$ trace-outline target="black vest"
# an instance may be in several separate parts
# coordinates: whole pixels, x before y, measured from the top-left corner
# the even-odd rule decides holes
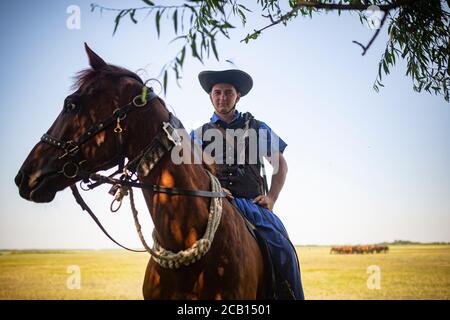
[[[196,130],[197,137],[202,137],[202,149],[205,150],[210,143],[214,142],[214,138],[212,141],[205,141],[203,138],[207,129],[219,129],[223,134],[223,146],[222,155],[218,155],[222,160],[222,164],[215,162],[216,170],[216,174],[223,188],[228,188],[235,197],[252,198],[264,194],[264,187],[263,179],[260,174],[261,170],[261,160],[259,157],[259,145],[258,147],[259,136],[258,131],[260,126],[258,122],[248,111],[232,124],[224,128],[218,124],[214,124],[210,122],[205,124]],[[249,143],[250,140],[248,136],[243,140],[244,142],[241,152],[245,152],[245,158],[238,162],[239,157],[236,137],[233,141],[225,139],[225,129],[244,129],[242,130],[253,129],[256,133],[256,148],[250,148]],[[228,159],[232,164],[227,163],[227,149],[233,146],[233,150],[229,149],[229,153],[233,152],[233,159]],[[256,155],[250,156],[250,152],[256,152]],[[256,163],[250,164],[249,159]],[[213,151],[212,157],[216,156]]]

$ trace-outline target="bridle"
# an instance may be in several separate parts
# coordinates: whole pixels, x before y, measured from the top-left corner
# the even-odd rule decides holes
[[[119,138],[118,149],[118,159],[119,170],[123,169],[124,158],[123,149],[122,128],[120,124],[130,113],[146,106],[152,100],[159,97],[154,93],[152,88],[148,88],[144,86],[142,94],[134,97],[130,103],[120,108],[115,109],[113,113],[107,118],[99,123],[91,127],[75,141],[73,140],[64,141],[56,138],[46,133],[41,137],[41,141],[65,152],[57,159],[68,159],[58,173],[62,174],[69,179],[80,177],[84,179],[89,179],[89,173],[83,168],[86,161],[80,153],[81,146],[93,138],[98,134],[116,123],[114,131]],[[99,170],[91,170],[95,172]]]
[[[83,190],[91,190],[105,183],[114,185],[110,191],[121,204],[122,199],[126,192],[124,188],[130,189],[134,187],[172,195],[199,196],[213,198],[226,198],[226,193],[218,190],[214,191],[198,190],[175,188],[168,188],[163,186],[139,183],[137,177],[133,180],[132,175],[137,175],[136,170],[150,172],[161,158],[175,146],[181,146],[181,138],[175,130],[183,128],[181,122],[169,112],[169,122],[163,122],[159,131],[149,144],[133,159],[125,165],[125,156],[123,150],[123,140],[121,122],[125,120],[128,114],[147,107],[152,100],[158,98],[165,107],[164,102],[154,93],[153,89],[143,85],[142,94],[136,96],[126,105],[116,109],[109,117],[97,124],[92,126],[75,141],[71,140],[65,141],[56,138],[46,133],[41,137],[41,141],[63,151],[63,154],[57,159],[67,159],[58,173],[69,179],[81,178],[82,182],[87,184],[87,189],[82,187]],[[97,174],[101,167],[94,169],[86,168],[86,160],[80,151],[82,146],[97,135],[115,124],[113,132],[117,135],[118,145],[117,143],[118,157],[117,162],[118,170],[109,176]],[[70,186],[75,199],[82,209],[87,211],[106,236],[119,246],[127,250],[137,252],[145,252],[150,250],[143,240],[143,243],[147,250],[136,250],[125,247],[115,240],[106,230],[81,196],[75,184]],[[137,217],[134,207],[134,203],[132,203],[133,214]],[[121,177],[117,179],[113,177],[121,172]],[[138,225],[139,236],[143,239]],[[113,202],[111,206],[111,211],[118,211],[112,209]]]

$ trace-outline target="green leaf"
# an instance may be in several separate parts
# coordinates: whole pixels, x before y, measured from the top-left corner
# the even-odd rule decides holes
[[[196,34],[194,34],[192,38],[191,44],[192,56],[199,59],[201,62],[201,59],[199,55],[198,56],[196,41]]]
[[[113,35],[115,34],[119,25],[120,21],[120,19],[128,13],[128,10],[124,9],[123,11],[122,9],[116,17],[115,20],[115,26],[113,31]]]
[[[179,80],[181,77],[179,73],[178,67],[177,64],[174,64],[173,68],[172,68],[174,71],[176,76],[176,80]]]
[[[223,29],[229,29],[234,28],[236,27],[232,25],[227,21],[225,21],[222,26]]]
[[[171,40],[169,43],[170,44],[178,40],[183,39],[187,39],[187,36],[185,35],[181,35],[183,36],[179,36]]]
[[[154,6],[154,3],[152,1],[146,0],[142,0],[143,2],[150,6]]]
[[[182,67],[184,62],[186,51],[186,47],[184,46],[181,53],[180,64]]]
[[[160,26],[161,12],[158,10],[155,17],[156,26],[158,37],[159,39],[160,35]]]
[[[238,4],[239,7],[247,11],[248,12],[252,12],[252,11],[243,5],[242,4]]]
[[[386,62],[386,60],[383,60],[383,67],[385,74],[388,74],[389,72]]]
[[[238,9],[238,13],[244,26],[245,26],[247,20],[245,15],[243,11],[240,9]]]
[[[218,5],[217,3],[217,9],[223,14],[221,15],[225,15],[224,5],[219,3]],[[212,9],[214,9],[214,5],[211,5]]]
[[[168,92],[167,91],[168,74],[167,70],[165,70],[163,80],[163,85],[164,93]]]
[[[382,73],[381,72],[382,64],[380,61],[378,68],[378,76],[381,81],[382,79]]]
[[[250,34],[249,34],[242,40],[241,41],[241,42],[245,42],[246,44],[251,40],[256,40],[259,36],[261,33],[260,31],[254,30],[254,33]]]
[[[179,11],[175,10],[172,18],[173,18],[174,27],[175,31],[175,34],[177,34],[178,30],[178,18],[177,14],[178,12]]]
[[[219,57],[215,43],[215,39],[211,37],[211,44],[213,51],[214,54],[217,61],[219,61]]]

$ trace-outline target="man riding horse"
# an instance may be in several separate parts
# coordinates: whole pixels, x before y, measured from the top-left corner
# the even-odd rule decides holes
[[[90,66],[78,74],[74,92],[66,97],[63,108],[51,126],[32,149],[20,168],[15,180],[21,197],[38,203],[51,202],[57,193],[69,187],[83,210],[87,211],[106,235],[117,244],[125,248],[111,237],[81,197],[75,185],[80,181],[90,190],[104,183],[113,184],[113,191],[128,190],[137,231],[144,247],[151,255],[147,267],[143,284],[143,298],[148,299],[274,299],[273,289],[268,280],[277,268],[266,267],[267,251],[261,250],[253,236],[260,240],[264,236],[283,273],[289,281],[297,299],[302,297],[300,278],[294,254],[281,223],[270,211],[282,185],[286,168],[281,165],[280,178],[274,177],[272,187],[267,196],[257,190],[261,184],[247,181],[257,175],[250,175],[248,169],[255,170],[262,162],[256,162],[254,166],[218,166],[221,182],[201,163],[179,163],[171,156],[178,146],[187,151],[192,147],[192,139],[182,139],[174,133],[179,130],[183,137],[187,136],[182,124],[166,107],[164,101],[148,88],[139,76],[129,70],[108,64],[85,44]],[[153,237],[155,245],[151,249],[145,241],[133,199],[133,188],[140,188],[154,226]],[[220,108],[233,109],[239,95],[245,95],[249,90],[248,81],[242,86],[232,81],[217,81],[217,83],[232,83],[231,98],[219,98],[217,116],[227,113]],[[238,172],[246,177],[225,185],[226,172]],[[252,234],[248,231],[238,207],[260,231]],[[221,183],[236,196],[235,205],[222,199],[227,195],[221,190]],[[248,134],[257,122],[247,115],[243,117]],[[118,166],[114,174],[107,176],[98,173]],[[282,159],[280,151],[273,152],[272,160]],[[254,197],[260,205],[251,202]],[[276,141],[271,139],[272,150]],[[224,90],[222,94],[230,94],[229,90]],[[195,154],[187,152],[188,158]],[[279,295],[282,299],[290,297]]]
[[[275,134],[267,124],[254,118],[249,112],[242,113],[235,109],[240,98],[248,94],[254,84],[250,75],[240,70],[226,70],[224,71],[204,71],[199,74],[199,80],[202,87],[208,94],[214,108],[214,112],[210,120],[199,128],[191,132],[191,137],[201,146],[203,153],[212,152],[206,155],[214,158],[215,172],[223,189],[238,208],[243,216],[263,239],[268,247],[276,275],[275,291],[278,298],[285,299],[304,299],[304,295],[301,282],[300,271],[295,249],[289,239],[285,228],[280,220],[272,211],[275,203],[284,184],[287,172],[287,165],[283,152],[287,145],[284,141]],[[273,168],[271,188],[267,191],[267,183],[260,173],[264,167],[263,156],[267,158]],[[221,133],[220,138],[210,139],[216,133]],[[215,143],[216,147],[212,148]]]

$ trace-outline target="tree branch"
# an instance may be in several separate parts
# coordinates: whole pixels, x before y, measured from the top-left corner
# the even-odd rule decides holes
[[[125,9],[106,7],[92,2],[91,6],[91,10],[97,9],[107,11],[114,11],[118,12],[127,11],[138,11],[143,10],[164,9],[172,9],[187,8],[186,6],[182,5],[171,5],[167,6],[161,5],[156,5],[150,6],[150,5],[142,7],[129,8]],[[191,7],[201,7],[198,5],[194,6]]]
[[[302,8],[311,8],[328,10],[361,11],[366,10],[375,4],[353,4],[325,3],[310,1],[304,1],[298,0],[296,6],[292,8],[292,10],[283,15],[281,15],[279,19],[275,20],[271,19],[272,23],[258,30],[255,30],[253,34],[240,41],[248,41],[248,39],[253,38],[258,35],[263,31],[278,24],[288,20]],[[380,27],[375,33],[366,47],[357,41],[352,41],[363,48],[363,56],[365,54],[374,41],[383,25],[390,10],[409,5],[423,0],[398,0],[392,3],[383,5],[376,5],[384,14]]]
[[[297,10],[302,7],[311,8],[330,10],[343,10],[362,11],[368,9],[372,4],[350,4],[344,5],[346,4],[328,3],[323,3],[312,1],[302,1],[298,0],[296,7],[292,10]],[[390,4],[380,5],[382,4],[376,6],[382,11],[387,12],[393,9],[403,6],[409,5],[415,2],[421,1],[423,0],[398,0]]]
[[[357,44],[362,47],[363,51],[362,55],[364,56],[374,41],[378,35],[381,29],[382,29],[388,14],[387,12],[384,12],[384,14],[379,27],[369,42],[366,46],[362,45],[361,43],[354,40],[353,43]]]

